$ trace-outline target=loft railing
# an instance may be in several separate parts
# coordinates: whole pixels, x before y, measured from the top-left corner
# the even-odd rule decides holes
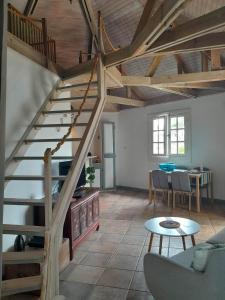
[[[8,4],[8,31],[23,41],[31,46],[37,51],[46,57],[46,65],[49,58],[52,62],[56,62],[56,46],[55,42],[52,38],[47,35],[47,24],[45,18],[39,19],[28,17],[25,16],[14,7],[10,4]]]

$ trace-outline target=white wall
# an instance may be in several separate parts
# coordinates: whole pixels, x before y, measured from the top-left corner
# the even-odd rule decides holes
[[[225,131],[225,94],[218,94],[195,99],[188,99],[183,101],[166,103],[152,106],[121,111],[119,114],[118,132],[117,169],[117,184],[120,185],[141,188],[148,188],[148,170],[154,168],[158,167],[159,161],[155,161],[151,156],[149,148],[149,139],[151,133],[149,129],[149,114],[182,109],[190,109],[191,115],[191,158],[181,162],[178,158],[175,162],[178,164],[181,163],[190,166],[200,165],[202,163],[213,170],[214,174],[214,197],[220,199],[225,199]]]
[[[45,99],[52,89],[58,79],[56,75],[9,48],[7,48],[7,89],[6,122],[6,157],[8,157],[21,137],[27,127],[30,123]],[[23,181],[13,181],[8,183],[5,190],[5,197],[32,198],[39,198],[43,196],[43,189],[42,182],[32,181],[28,183]],[[32,210],[25,206],[4,206],[4,224],[32,224]],[[43,161],[23,161],[18,166],[14,174],[23,175],[43,175]],[[36,143],[29,147],[25,155],[42,156],[47,147],[52,147],[56,144]],[[66,129],[60,129],[59,133],[55,128],[50,128],[46,129],[38,130],[35,138],[45,138],[50,137],[55,138],[60,137],[64,134]],[[3,244],[4,250],[13,245],[15,236],[9,235],[5,235]],[[62,148],[58,154],[67,155],[72,155],[72,147],[71,143],[66,143]],[[60,123],[60,116],[56,115],[52,116],[48,116],[45,121],[47,123]],[[56,104],[53,109],[69,109],[69,104]],[[70,122],[70,116],[63,117],[63,122]],[[58,172],[57,162],[54,162],[54,173]],[[64,93],[65,97],[70,96]]]

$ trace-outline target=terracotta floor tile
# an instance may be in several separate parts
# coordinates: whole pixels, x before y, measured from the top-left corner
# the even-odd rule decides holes
[[[72,265],[71,263],[70,268],[71,269],[67,269],[60,275],[60,279],[64,281],[77,282],[92,284],[96,284],[98,280],[101,276],[104,271],[104,269],[99,267],[95,267],[82,265]]]
[[[113,288],[109,287],[100,286],[96,286],[93,290],[89,297],[84,300],[126,300],[127,295],[128,291],[124,289]]]
[[[90,254],[90,252],[81,260],[80,264],[89,266],[104,267],[106,266],[111,256],[111,254],[96,253],[92,252]]]
[[[130,288],[131,290],[146,291],[148,292],[148,289],[145,281],[144,272],[135,272],[134,277],[131,284]]]
[[[120,244],[117,248],[116,250],[116,254],[127,255],[135,256],[139,256],[143,247],[141,244],[141,246],[139,245]]]
[[[111,257],[107,265],[107,267],[117,269],[131,270],[135,270],[137,265],[138,259],[139,258],[135,256],[123,255],[116,254]]]
[[[128,293],[126,300],[154,300],[152,296],[147,292],[143,292],[139,291],[130,290]]]
[[[133,271],[114,269],[106,269],[103,273],[101,277],[98,281],[97,284],[100,285],[119,288],[128,289],[130,285],[131,281],[133,277],[134,272]]]

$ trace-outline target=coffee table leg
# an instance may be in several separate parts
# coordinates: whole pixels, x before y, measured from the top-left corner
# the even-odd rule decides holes
[[[186,250],[186,248],[185,237],[183,235],[182,237],[183,249]]]
[[[155,233],[151,233],[149,244],[148,251],[149,253],[151,250],[152,245],[154,234]]]
[[[194,235],[191,235],[192,245],[195,246],[196,245]]]
[[[162,245],[163,237],[164,236],[160,235],[160,238],[159,251],[160,256],[162,252]]]

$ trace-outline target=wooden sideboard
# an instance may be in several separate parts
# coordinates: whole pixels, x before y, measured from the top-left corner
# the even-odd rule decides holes
[[[99,190],[92,188],[88,188],[83,194],[81,198],[72,198],[65,220],[63,234],[64,238],[69,238],[70,250],[70,259],[73,260],[73,253],[78,244],[91,232],[95,230],[98,230],[99,226]]]

